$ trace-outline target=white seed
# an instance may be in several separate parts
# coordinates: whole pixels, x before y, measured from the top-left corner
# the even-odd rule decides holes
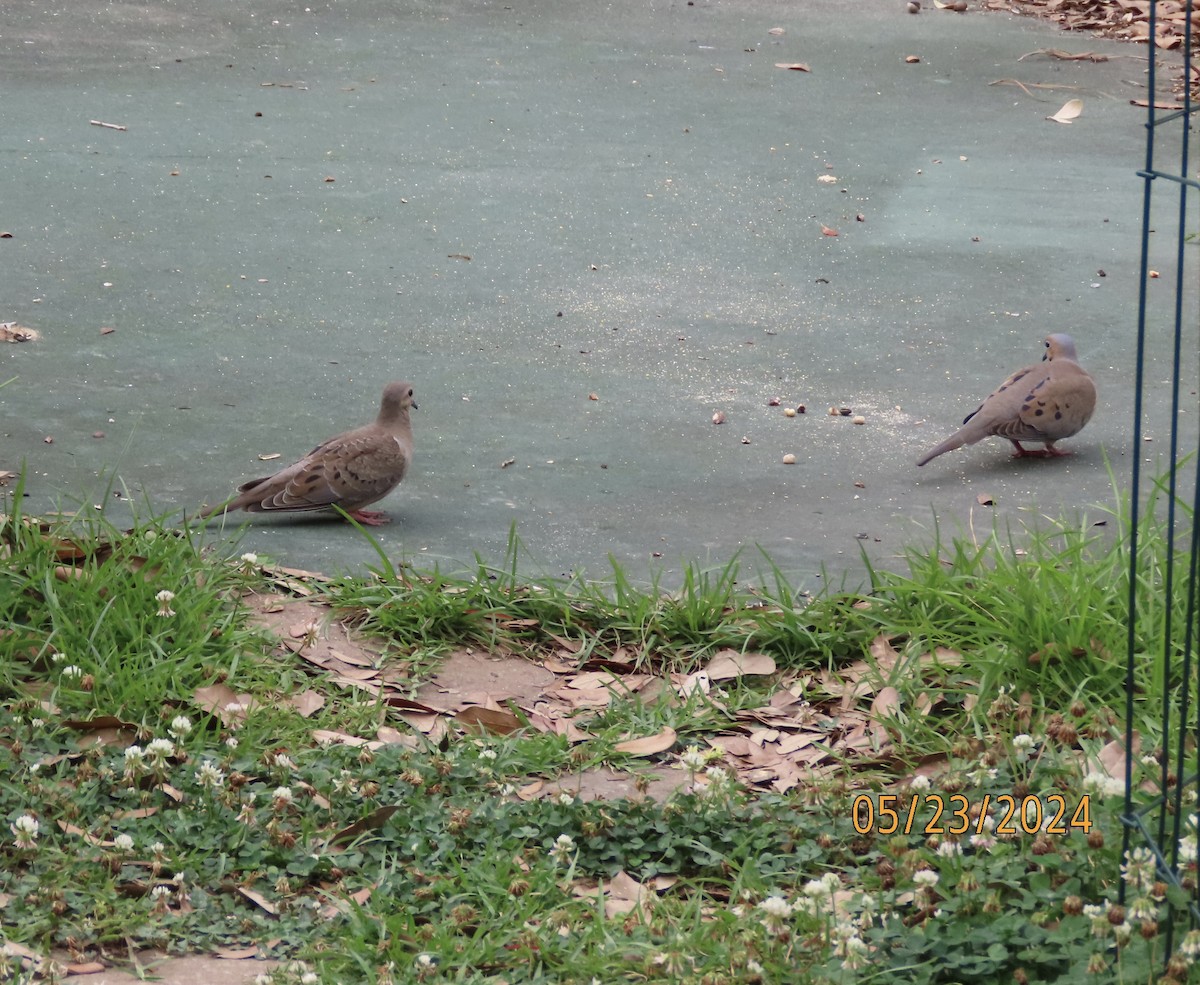
[[[784,415],[790,418],[796,416],[796,409],[789,407],[784,409]]]
[[[792,465],[796,463],[796,458],[795,454],[788,453],[783,456],[782,460],[783,464],[788,465]]]

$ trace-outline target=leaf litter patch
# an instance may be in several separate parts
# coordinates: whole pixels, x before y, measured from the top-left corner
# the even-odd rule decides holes
[[[365,692],[389,708],[397,726],[382,726],[371,737],[327,730],[313,731],[315,743],[372,747],[396,743],[416,748],[477,735],[553,734],[573,745],[595,744],[597,718],[623,702],[677,706],[694,701],[697,722],[725,723],[701,733],[712,760],[733,773],[748,790],[783,792],[811,786],[846,771],[886,770],[895,779],[907,769],[896,749],[899,715],[936,718],[945,711],[947,672],[958,672],[962,656],[944,649],[914,657],[895,650],[893,637],[879,636],[867,657],[835,670],[779,670],[770,654],[720,649],[692,674],[652,667],[621,645],[604,652],[547,631],[548,644],[520,653],[498,648],[463,647],[448,653],[425,680],[419,681],[409,656],[389,650],[385,641],[362,638],[343,614],[321,600],[275,594],[248,596],[256,622],[279,639],[279,646],[339,688]],[[513,795],[522,801],[555,796],[565,791],[585,798],[629,796],[631,787],[644,796],[664,798],[691,781],[678,760],[684,740],[668,725],[655,732],[626,734],[610,746],[615,765],[585,769],[554,781],[533,779]],[[766,694],[762,704],[732,708],[727,689],[753,683]],[[930,682],[908,707],[890,680],[915,675]],[[969,706],[976,682],[959,680],[955,685]],[[305,690],[295,701],[313,700]]]

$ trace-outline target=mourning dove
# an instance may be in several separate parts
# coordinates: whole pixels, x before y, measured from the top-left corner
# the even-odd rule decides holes
[[[374,423],[343,433],[320,444],[298,462],[270,476],[249,481],[238,487],[238,494],[226,503],[206,509],[197,515],[201,520],[219,512],[242,509],[248,512],[330,510],[336,505],[362,524],[379,525],[389,522],[387,513],[361,509],[383,498],[401,482],[412,459],[413,445],[409,408],[416,409],[411,383],[393,381],[384,388],[378,417]]]
[[[1054,448],[1055,442],[1078,433],[1086,424],[1095,410],[1096,392],[1093,380],[1078,364],[1073,340],[1068,334],[1051,334],[1045,341],[1046,351],[1042,362],[1020,370],[1009,377],[973,412],[964,419],[962,428],[920,458],[916,464],[922,466],[939,455],[990,436],[999,436],[1009,439],[1016,449],[1015,457],[1049,457],[1069,454]],[[1023,448],[1020,441],[1039,441],[1045,444],[1044,450],[1031,451]]]

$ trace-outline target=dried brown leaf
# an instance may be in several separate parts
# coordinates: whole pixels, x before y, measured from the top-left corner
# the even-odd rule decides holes
[[[399,805],[385,805],[374,810],[364,818],[340,830],[330,837],[327,843],[328,848],[342,847],[352,842],[360,835],[368,831],[378,830],[394,814],[401,809]]]
[[[1046,119],[1063,124],[1069,124],[1081,115],[1083,110],[1083,100],[1074,98],[1067,101],[1057,113]]]
[[[536,799],[545,786],[544,780],[536,780],[518,789],[515,794],[519,800],[528,802]]]
[[[887,685],[877,693],[872,703],[871,710],[872,717],[876,719],[893,718],[897,716],[900,710],[901,702],[900,695],[897,689]]]
[[[326,704],[326,698],[318,692],[311,690],[307,690],[291,697],[287,700],[303,718],[307,718],[319,711]]]
[[[471,706],[457,713],[456,720],[477,732],[506,735],[517,731],[525,726],[519,717],[510,711]]]
[[[259,949],[256,945],[251,947],[235,948],[221,948],[212,952],[213,956],[222,960],[245,960],[254,959],[259,956]]]
[[[630,739],[619,742],[614,746],[614,751],[637,757],[654,755],[668,750],[675,744],[677,736],[675,730],[668,726],[656,735]]]
[[[717,652],[705,668],[709,681],[717,681],[731,679],[743,676],[760,676],[772,674],[776,669],[775,661],[769,655],[755,652],[744,653],[728,648]]]
[[[273,917],[278,915],[278,908],[259,892],[245,887],[239,886],[237,889],[238,893],[255,904],[264,911]]]

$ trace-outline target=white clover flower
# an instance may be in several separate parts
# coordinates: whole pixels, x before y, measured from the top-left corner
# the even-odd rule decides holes
[[[1156,919],[1158,914],[1157,904],[1148,896],[1139,896],[1131,904],[1128,911],[1130,921],[1141,923]]]
[[[169,899],[172,894],[172,888],[165,885],[157,885],[152,888],[150,895],[152,899],[156,901],[165,899]]]
[[[977,833],[971,835],[969,839],[971,846],[979,851],[985,851],[989,852],[994,849],[997,843],[996,837],[990,833]]]
[[[750,974],[760,976],[764,973],[764,968],[760,963],[753,959],[748,959],[746,963],[746,969]]]
[[[174,744],[171,740],[163,738],[157,738],[148,743],[146,749],[146,753],[149,759],[159,765],[163,764],[167,759],[175,756],[176,752]]]
[[[183,739],[192,731],[192,724],[189,718],[183,715],[179,715],[174,718],[168,728],[168,733],[177,739]]]
[[[961,856],[963,852],[962,846],[958,841],[946,840],[938,844],[937,853],[940,857],[951,858]]]
[[[784,897],[777,895],[771,895],[759,902],[757,908],[762,914],[762,922],[769,931],[778,933],[782,929],[786,920],[791,916],[792,906]]]
[[[1132,938],[1134,930],[1133,925],[1127,920],[1114,927],[1114,937],[1118,947],[1123,947],[1127,945]]]
[[[680,760],[687,770],[692,773],[696,773],[705,767],[708,758],[705,753],[697,745],[689,745],[680,756]]]
[[[282,769],[296,771],[296,764],[288,755],[281,753],[274,756],[274,764]]]
[[[1084,916],[1089,918],[1092,936],[1101,939],[1106,938],[1112,926],[1108,920],[1108,905],[1085,905],[1083,911]]]
[[[560,805],[569,806],[575,802],[575,795],[567,791],[564,790],[559,792],[557,800]]]
[[[430,970],[436,967],[437,961],[433,955],[426,953],[422,953],[417,956],[415,963],[418,970]]]
[[[66,655],[61,652],[57,652],[50,655],[51,662],[56,664],[61,662],[66,659]]]
[[[172,878],[172,881],[176,887],[182,887],[186,880],[186,872],[181,871],[176,873]]]
[[[1101,771],[1091,771],[1082,778],[1081,786],[1084,793],[1099,797],[1105,797],[1121,795],[1124,793],[1124,782]]]
[[[914,873],[913,878],[913,883],[922,889],[931,889],[939,883],[939,874],[933,870],[927,869],[922,869]]]
[[[246,706],[236,700],[228,702],[225,706],[223,710],[232,715],[236,715],[246,710]]]
[[[481,759],[494,761],[498,758],[498,754],[496,750],[491,748],[485,748],[479,752],[479,758]]]
[[[258,564],[259,560],[258,555],[253,552],[246,552],[241,555],[239,559],[242,567],[249,572],[252,569]]]
[[[908,785],[908,789],[915,791],[928,791],[931,787],[931,781],[926,775],[916,775],[909,780]]]
[[[1122,876],[1127,885],[1131,887],[1135,892],[1145,893],[1149,891],[1156,878],[1156,869],[1155,858],[1149,848],[1141,846],[1125,852],[1125,861],[1121,867]]]
[[[1024,762],[1028,760],[1029,756],[1035,745],[1034,739],[1030,735],[1022,733],[1013,737],[1012,745],[1016,760],[1019,762]]]
[[[166,859],[165,850],[165,846],[160,842],[156,842],[151,847],[151,851],[158,859]]]
[[[272,799],[273,805],[276,809],[280,809],[293,802],[294,796],[290,787],[284,786],[280,786],[275,789],[272,794]]]
[[[127,747],[124,751],[124,757],[127,764],[139,764],[145,761],[145,754],[142,748],[135,744]]]
[[[342,769],[337,777],[333,781],[333,788],[336,793],[341,793],[354,792],[357,787],[357,778],[347,769]]]
[[[224,772],[218,768],[216,764],[210,760],[205,760],[195,774],[196,783],[203,788],[211,790],[217,789],[224,784],[225,776]]]
[[[854,971],[865,968],[869,961],[869,949],[859,936],[851,936],[840,942],[838,946],[838,950],[843,958],[842,967],[847,970]]]
[[[130,852],[134,847],[134,840],[128,833],[120,833],[114,839],[114,848],[121,852]]]
[[[565,863],[569,861],[571,852],[574,852],[576,846],[572,837],[564,833],[558,836],[549,854],[556,862]]]
[[[22,814],[10,825],[10,829],[14,836],[16,846],[21,849],[31,849],[36,847],[36,841],[40,828],[38,820],[30,814]]]
[[[1184,937],[1179,948],[1179,954],[1185,958],[1189,963],[1194,963],[1200,956],[1200,930],[1191,930]]]
[[[83,670],[78,666],[73,664],[62,668],[61,675],[63,678],[78,679],[83,676]]]
[[[512,783],[503,783],[499,789],[500,795],[503,797],[513,796],[519,789],[517,785]]]
[[[45,720],[40,718],[34,718],[30,720],[30,726],[35,729],[39,729],[45,726]]]
[[[225,741],[225,746],[232,750],[236,750],[239,744],[239,740],[235,736],[230,736]]]
[[[158,617],[170,617],[176,614],[174,610],[170,607],[170,603],[175,599],[175,593],[165,589],[160,591],[154,596],[159,605],[157,613]]]

